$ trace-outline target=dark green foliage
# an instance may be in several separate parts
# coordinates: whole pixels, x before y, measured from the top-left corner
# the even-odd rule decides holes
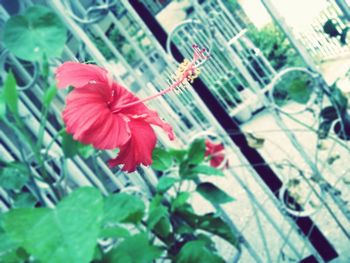
[[[203,182],[205,183],[200,183],[197,187],[197,191],[206,199],[211,202],[217,204],[221,204],[229,202],[234,201],[234,199],[221,190],[216,186],[214,184],[207,182]]]
[[[321,140],[327,138],[335,121],[336,123],[334,129],[335,133],[337,134],[339,138],[347,140],[350,139],[350,119],[349,115],[347,111],[348,104],[348,100],[338,87],[334,84],[330,89],[330,95],[329,93],[330,100],[332,105],[326,107],[321,110],[320,115],[320,121],[318,131],[318,136]]]
[[[19,162],[12,162],[7,164],[7,166],[1,169],[0,170],[0,186],[8,190],[21,190],[22,187],[27,183],[29,179],[29,175],[27,170],[24,164]]]
[[[65,262],[88,263],[92,258],[96,244],[96,240],[100,231],[100,225],[102,218],[103,206],[102,197],[98,190],[90,188],[80,188],[69,196],[61,201],[55,209],[43,208],[26,208],[14,209],[4,215],[4,228],[10,239],[17,243],[21,247],[40,261],[45,262],[63,263]]]
[[[335,38],[339,37],[340,43],[343,45],[347,44],[346,41],[348,30],[349,32],[349,27],[341,28],[340,24],[338,23],[336,19],[328,19],[323,26],[323,29],[324,31],[328,36],[332,38]]]
[[[2,94],[2,99],[5,103],[10,112],[15,116],[18,116],[18,100],[17,85],[16,80],[11,70],[8,74],[4,84],[4,86],[1,96]],[[4,117],[6,112],[3,104],[2,109],[2,117]]]
[[[248,36],[252,41],[263,53],[275,69],[278,70],[286,66],[299,66],[303,65],[302,60],[290,43],[282,31],[277,28],[274,24],[270,24],[259,30],[253,27],[249,27]]]

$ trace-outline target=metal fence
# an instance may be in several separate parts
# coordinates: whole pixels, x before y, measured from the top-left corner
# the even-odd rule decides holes
[[[200,43],[211,51],[211,59],[206,63],[206,67],[203,70],[202,79],[219,100],[222,106],[234,117],[241,121],[247,120],[253,112],[262,108],[252,88],[261,89],[267,85],[276,72],[260,51],[246,35],[247,31],[246,25],[240,17],[233,16],[223,3],[219,1],[204,1],[201,5],[194,1],[194,11],[190,13],[187,19],[174,27],[169,36],[167,45],[168,53],[171,53],[170,43],[174,42],[184,56],[188,56],[191,51],[188,43]]]

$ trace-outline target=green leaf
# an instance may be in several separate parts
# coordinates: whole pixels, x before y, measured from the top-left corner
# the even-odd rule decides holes
[[[130,236],[130,234],[128,230],[123,227],[119,226],[112,226],[114,227],[110,227],[104,228],[102,229],[100,235],[101,238],[125,238]]]
[[[239,249],[239,243],[237,238],[232,231],[225,221],[219,216],[213,213],[208,213],[208,214],[201,216],[197,217],[197,221],[196,228],[201,229],[216,235],[224,239]]]
[[[172,164],[172,156],[165,150],[160,148],[156,148],[153,150],[152,157],[152,168],[155,169],[153,170],[164,171],[170,168]]]
[[[327,138],[332,126],[333,120],[326,120],[322,122],[319,125],[318,131],[317,131],[319,139],[323,139]]]
[[[28,252],[41,262],[60,263],[64,263],[68,262],[75,263],[89,263],[93,257],[96,241],[99,235],[103,209],[103,200],[100,192],[96,189],[83,187],[77,190],[60,202],[55,209],[43,208],[24,208],[12,210],[4,216],[4,228],[11,238],[17,242]]]
[[[168,209],[162,203],[163,197],[159,194],[158,194],[153,197],[149,206],[149,215],[147,221],[147,227],[152,230],[160,221],[163,218],[168,218],[169,216]]]
[[[171,230],[171,224],[169,218],[169,214],[167,209],[164,205],[160,205],[156,207],[155,206],[151,206],[148,219],[147,221],[147,225],[150,230],[154,230],[154,232],[164,238],[168,236],[170,234]]]
[[[178,163],[182,162],[185,158],[187,154],[187,151],[185,150],[174,149],[170,149],[169,152],[170,155],[173,156]]]
[[[11,163],[0,172],[0,186],[8,190],[19,190],[28,182],[29,178],[26,167],[23,163],[16,162],[12,162],[14,163]]]
[[[112,195],[106,197],[105,202],[104,210],[105,212],[104,217],[104,221],[103,219],[104,224],[109,223],[139,223],[144,215],[145,206],[142,200],[136,196],[124,193],[120,193]]]
[[[47,89],[46,90],[43,96],[43,103],[46,108],[48,108],[50,105],[54,97],[56,96],[57,92],[57,87],[54,85],[51,86]]]
[[[163,198],[164,197],[160,194],[156,194],[152,199],[150,205],[150,209],[156,208],[157,207],[162,204]]]
[[[333,106],[336,107],[340,114],[344,114],[346,111],[348,103],[348,100],[340,89],[335,86],[332,86],[331,88],[332,92],[331,97]]]
[[[321,117],[326,120],[333,121],[331,120],[336,120],[338,117],[337,111],[336,111],[335,107],[331,106],[330,106],[323,108],[320,114]]]
[[[233,245],[237,248],[240,249],[239,243],[237,238],[228,225],[219,215],[213,213],[209,213],[204,215],[196,215],[190,205],[184,205],[186,206],[179,207],[176,211],[176,215],[183,219],[192,229],[201,229],[216,235],[224,239]]]
[[[5,232],[4,227],[4,222],[3,224],[5,213],[0,213],[0,233],[4,233]]]
[[[8,108],[14,115],[18,116],[18,99],[17,88],[16,90],[17,85],[16,80],[12,72],[10,71],[7,76],[6,81],[5,79],[3,94],[5,102]]]
[[[153,231],[154,231],[155,234],[163,238],[168,238],[169,241],[169,236],[171,233],[172,228],[171,223],[169,217],[162,217],[159,221],[155,226]]]
[[[93,258],[92,263],[103,262],[102,259],[103,261],[103,252],[101,247],[100,246],[96,246],[95,249]]]
[[[75,156],[78,152],[79,146],[80,143],[78,141],[74,140],[72,135],[67,133],[66,131],[65,131],[61,133],[62,139],[62,149],[64,154],[66,158],[71,158]]]
[[[194,240],[196,241],[191,241],[186,243],[181,249],[175,260],[176,263],[193,263],[197,262],[206,263],[223,263],[225,262],[219,255],[215,254],[210,250],[208,248],[206,245],[205,241],[201,240]]]
[[[122,242],[114,249],[107,255],[107,262],[114,263],[114,262],[129,263],[148,263],[152,262],[162,254],[162,250],[154,245],[150,244],[146,233],[142,233],[137,235],[133,236],[127,238]]]
[[[179,178],[169,177],[164,176],[160,178],[157,185],[157,192],[162,193],[164,193],[168,191],[175,183],[179,181]]]
[[[3,90],[0,90],[0,120],[4,119],[6,115],[6,104]]]
[[[158,237],[162,237],[164,240],[168,240],[171,242],[172,239],[170,235],[172,227],[169,216],[168,209],[167,207],[162,204],[163,199],[163,195],[157,194],[152,198],[152,200],[149,207],[149,215],[147,221],[147,226],[149,230],[153,230],[154,234],[158,236]]]
[[[182,193],[178,194],[174,200],[172,200],[171,205],[171,210],[174,211],[178,208],[184,205],[190,197],[191,194],[188,192],[180,192]]]
[[[200,233],[200,234],[197,235],[197,239],[204,242],[206,246],[210,248],[211,247],[215,248],[215,244],[214,242],[208,235]]]
[[[288,88],[288,93],[291,99],[299,103],[304,104],[308,102],[310,98],[312,91],[308,84],[308,81],[303,78],[295,78],[297,79],[293,79]]]
[[[217,169],[211,166],[203,165],[198,165],[192,169],[192,172],[202,174],[209,175],[224,176],[222,170]]]
[[[341,158],[342,157],[338,154],[334,154],[334,155],[329,156],[326,161],[328,165],[333,165],[334,162]]]
[[[14,202],[13,207],[16,208],[34,207],[37,201],[35,197],[30,193],[24,192],[17,194],[14,199]]]
[[[18,255],[17,256],[18,243],[12,240],[8,234],[4,233],[0,233],[0,262],[7,262],[11,263],[11,262],[15,263],[16,262],[22,262]]]
[[[85,159],[86,159],[92,156],[95,152],[95,150],[93,146],[91,145],[86,145],[79,142],[78,145],[78,151],[81,156]]]
[[[10,17],[5,25],[3,39],[5,47],[18,57],[24,60],[31,61],[37,61],[43,59],[45,55],[47,58],[58,57],[61,55],[67,38],[67,32],[65,26],[56,14],[46,7],[38,5],[29,8],[21,15]]]
[[[179,170],[179,174],[181,178],[190,180],[194,180],[198,179],[198,173],[194,172],[193,169],[194,168],[197,166],[194,164],[189,163],[189,160],[184,160],[184,161],[180,163]]]
[[[199,215],[195,214],[195,213],[191,205],[187,203],[186,203],[181,206],[177,207],[176,212],[175,210],[175,215],[181,218],[185,221],[187,222],[187,224],[193,228],[196,228],[197,226],[198,221],[200,217]]]
[[[40,70],[41,76],[45,79],[47,79],[49,75],[50,71],[50,67],[48,59],[46,55],[47,54],[44,54],[40,64]]]
[[[189,163],[193,164],[197,164],[201,163],[204,159],[205,155],[205,150],[206,148],[204,139],[197,139],[191,144],[189,149],[188,156]]]
[[[176,226],[176,230],[175,228],[176,234],[193,234],[195,232],[195,228],[194,230],[193,228],[189,226],[184,224],[185,225],[182,225]]]
[[[147,220],[147,224],[148,228],[152,230],[159,221],[164,217],[168,217],[169,215],[166,207],[162,205],[158,206],[160,207],[155,207],[152,209],[150,209],[149,216]]]
[[[231,197],[223,191],[213,184],[208,182],[203,182],[205,183],[200,183],[197,187],[197,192],[203,196],[206,199],[212,203],[217,204],[221,204],[229,202],[236,200],[235,199]]]

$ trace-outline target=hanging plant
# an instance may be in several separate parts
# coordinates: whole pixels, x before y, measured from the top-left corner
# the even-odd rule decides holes
[[[328,106],[321,110],[320,115],[320,119],[321,119],[318,130],[318,135],[320,139],[324,139],[328,137],[328,135],[332,128],[335,133],[340,139],[345,140],[350,140],[350,117],[349,113],[347,109],[348,104],[348,100],[340,90],[335,85],[331,87],[331,98],[332,105]]]
[[[337,19],[328,19],[323,26],[323,29],[324,31],[329,37],[334,38],[339,38],[340,42],[342,45],[346,45],[347,43],[347,35],[349,28],[350,27],[341,28],[340,24],[335,20]]]
[[[307,183],[305,180],[294,178],[288,180],[282,187],[279,193],[279,198],[282,204],[288,213],[295,216],[300,217],[310,216],[315,213],[320,209],[322,205],[320,201],[319,196],[323,196],[324,194],[320,187],[311,180]]]
[[[290,43],[284,33],[275,25],[271,23],[258,30],[255,27],[251,26],[248,27],[249,30],[247,34],[251,40],[262,52],[267,58],[271,64],[276,70],[280,70],[287,66],[300,66],[304,64],[301,58],[297,53],[297,52]]]

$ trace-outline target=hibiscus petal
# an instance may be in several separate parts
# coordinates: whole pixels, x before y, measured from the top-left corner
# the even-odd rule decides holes
[[[132,120],[129,122],[129,126],[131,133],[131,138],[126,144],[121,147],[117,157],[108,161],[109,166],[112,167],[123,164],[122,170],[124,171],[131,172],[135,171],[137,166],[141,164],[147,166],[152,163],[152,152],[155,147],[156,143],[156,137],[155,133],[151,127],[147,122],[140,120]]]
[[[76,88],[80,88],[84,86],[90,82],[100,82],[105,83],[108,87],[108,80],[107,71],[97,66],[89,64],[84,64],[76,62],[66,62],[57,68],[56,72],[57,88],[64,88],[71,85]]]
[[[150,125],[152,124],[160,127],[168,133],[170,139],[174,139],[172,127],[161,119],[156,112],[149,109],[141,102],[125,108],[124,105],[139,101],[139,99],[121,85],[112,81],[112,79],[105,70],[96,66],[83,64],[72,62],[67,62],[57,69],[56,76],[58,88],[62,88],[70,85],[76,88],[67,96],[66,107],[63,113],[63,119],[67,127],[67,132],[73,134],[74,139],[86,144],[93,144],[94,147],[100,149],[109,149],[120,148],[120,153],[116,158],[109,161],[110,166],[114,166],[119,164],[123,164],[123,170],[130,172],[135,171],[137,165],[143,164],[149,166],[152,162],[152,153],[156,143],[156,137],[155,133]]]
[[[145,119],[148,123],[158,126],[164,130],[167,133],[170,140],[174,140],[175,138],[174,131],[173,133],[173,128],[167,123],[161,119],[156,111],[151,110],[147,108],[147,115]]]
[[[173,140],[175,137],[172,127],[161,119],[156,111],[150,110],[144,103],[140,103],[129,107],[120,109],[120,113],[122,113],[134,119],[142,119],[148,123],[161,127],[164,131],[168,133],[169,140]],[[113,88],[116,92],[115,96],[116,98],[113,104],[112,109],[116,111],[121,106],[139,100],[139,99],[126,89],[122,86],[120,84],[114,83]]]
[[[225,159],[224,155],[223,154],[219,154],[215,156],[211,156],[213,157],[210,159],[210,164],[211,166],[216,168],[222,165],[222,163]]]
[[[86,85],[84,89],[75,89],[68,94],[66,107],[63,113],[63,119],[66,125],[68,133],[73,134],[73,138],[85,144],[92,144],[95,148],[102,149],[113,149],[125,144],[130,139],[130,132],[128,128],[127,123],[120,114],[113,114],[106,103],[104,94],[99,90],[104,88],[103,85],[94,85]]]
[[[224,145],[222,143],[218,143],[216,144],[207,139],[205,142],[206,146],[206,151],[205,156],[211,155],[215,154],[224,150]]]
[[[210,156],[210,164],[211,166],[216,168],[222,165],[225,160],[225,154],[224,150],[225,150],[223,143],[216,143],[218,144],[211,142],[208,138],[205,142],[206,146],[206,149],[205,156]],[[227,167],[227,162],[225,166]]]

